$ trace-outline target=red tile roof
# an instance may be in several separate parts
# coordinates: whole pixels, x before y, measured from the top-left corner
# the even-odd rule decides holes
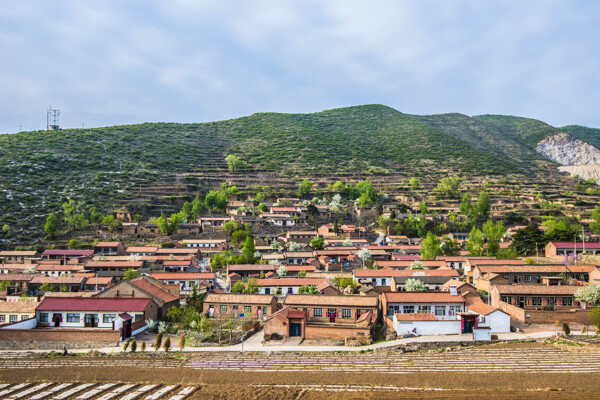
[[[479,302],[474,304],[468,305],[468,311],[474,312],[481,315],[487,315],[499,309],[486,304],[482,302]]]
[[[388,292],[383,294],[388,303],[464,303],[464,299],[460,294],[454,296],[449,293],[451,292]]]
[[[46,250],[41,254],[44,255],[69,256],[91,256],[95,253],[94,252],[93,250],[59,250],[55,249],[53,250]]]
[[[162,281],[165,280],[195,280],[200,279],[204,280],[211,279],[216,279],[216,273],[210,272],[201,272],[197,273],[193,272],[181,273],[171,273],[166,272],[162,273],[154,273],[150,274],[151,277]]]
[[[119,312],[132,311],[136,311],[140,312],[145,310],[148,304],[153,300],[141,298],[93,298],[71,297],[45,297],[38,307],[36,311],[114,311]]]
[[[99,242],[93,247],[118,247],[121,243],[119,242]]]
[[[139,288],[153,296],[158,298],[166,303],[172,302],[180,299],[176,296],[175,296],[151,282],[150,282],[143,277],[129,281],[131,284]]]
[[[270,305],[275,297],[273,295],[265,294],[243,294],[221,293],[208,293],[204,300],[204,303],[238,304],[251,304]]]
[[[31,280],[30,284],[41,284],[45,283],[52,284],[81,284],[85,279],[84,277],[76,276],[59,276],[59,277],[40,275],[35,275],[33,279]]]
[[[421,270],[398,270],[388,269],[374,270],[363,269],[359,270],[354,270],[354,274],[356,278],[379,277],[407,276],[418,276],[419,273],[423,273],[425,277],[426,276],[443,276],[458,277],[458,271],[451,269]]]
[[[265,286],[301,286],[305,285],[310,286],[316,286],[324,282],[328,282],[327,278],[275,278],[271,279],[258,279],[257,284],[264,287]]]
[[[557,249],[564,249],[571,250],[575,247],[578,249],[582,249],[585,244],[585,247],[585,248],[590,249],[600,249],[600,242],[589,242],[581,243],[583,242],[578,242],[577,241],[576,246],[574,242],[562,241],[551,241],[550,243],[554,245]]]

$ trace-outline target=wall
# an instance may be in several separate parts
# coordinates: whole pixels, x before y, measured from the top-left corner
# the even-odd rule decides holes
[[[317,338],[327,338],[344,339],[347,337],[355,338],[358,334],[362,334],[365,336],[369,336],[371,332],[369,328],[359,328],[354,326],[354,325],[346,327],[340,326],[315,325],[307,324],[305,327],[305,333],[304,337],[308,339]]]
[[[264,322],[264,334],[266,338],[271,335],[276,334],[282,337],[287,337],[289,333],[289,326],[281,320],[277,318],[272,318]]]
[[[461,334],[461,320],[441,320],[439,321],[394,321],[395,330],[399,336],[410,332],[416,328],[416,333],[419,335],[436,335]]]
[[[517,319],[519,321],[524,322],[525,320],[525,310],[515,306],[513,306],[501,301],[498,301],[497,308],[507,313],[513,318]]]
[[[526,316],[530,317],[525,320],[526,323],[539,324],[554,324],[555,321],[564,322],[584,324],[589,324],[589,310],[576,310],[574,311],[525,311]]]
[[[11,350],[20,349],[60,349],[65,346],[68,348],[83,348],[112,346],[118,344],[121,334],[117,331],[107,330],[85,329],[81,330],[73,329],[63,329],[59,330],[43,329],[0,329],[0,349],[7,349]]]
[[[33,317],[30,318],[25,320],[22,320],[14,323],[8,324],[3,325],[0,329],[32,329],[36,327],[37,325],[37,318]]]
[[[486,326],[489,326],[491,329],[491,333],[503,333],[510,332],[510,327],[511,325],[510,320],[510,316],[498,311],[495,311],[485,316],[486,320]]]

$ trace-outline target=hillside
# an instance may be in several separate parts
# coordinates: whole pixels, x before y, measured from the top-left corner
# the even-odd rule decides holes
[[[124,205],[145,215],[175,210],[185,201],[225,182],[243,187],[268,186],[274,189],[294,189],[302,178],[309,176],[322,187],[335,180],[354,181],[370,176],[379,187],[393,193],[402,179],[417,176],[433,183],[450,173],[464,173],[466,177],[511,176],[543,177],[554,164],[535,153],[535,143],[557,130],[539,121],[509,116],[485,116],[469,117],[459,114],[420,116],[405,114],[383,105],[365,105],[307,114],[260,113],[238,119],[198,124],[154,123],[86,129],[26,132],[10,135],[0,135],[0,210],[3,224],[8,224],[22,237],[39,237],[45,216],[51,211],[60,212],[62,203],[71,198],[83,201],[87,207],[97,206],[102,213]],[[233,173],[228,172],[225,157],[229,154],[237,154],[248,164],[245,170]]]

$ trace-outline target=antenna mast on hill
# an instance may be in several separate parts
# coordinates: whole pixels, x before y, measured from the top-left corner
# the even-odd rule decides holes
[[[59,122],[60,110],[54,109],[53,109],[49,105],[47,112],[47,130],[58,130],[60,129]]]

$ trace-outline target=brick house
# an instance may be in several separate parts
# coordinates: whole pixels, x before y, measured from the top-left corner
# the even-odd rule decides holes
[[[405,270],[383,269],[378,270],[360,269],[353,270],[353,277],[357,282],[374,286],[390,286],[391,279],[396,276],[413,277],[430,276],[447,277],[450,279],[458,278],[458,274],[456,270],[450,269],[422,270]]]
[[[310,243],[315,237],[319,237],[317,231],[287,231],[284,240],[287,242],[306,243]]]
[[[280,296],[287,294],[298,294],[298,291],[301,286],[313,286],[317,287],[324,282],[328,282],[328,278],[273,278],[271,279],[258,279],[257,284],[259,286],[259,293],[264,294],[273,294]]]
[[[600,254],[600,242],[576,242],[578,243],[563,241],[551,241],[546,245],[545,250],[545,257],[553,258],[567,256],[575,254],[573,253],[580,254],[584,254],[582,253],[597,255],[595,254]]]
[[[108,271],[125,271],[131,269],[137,270],[143,268],[145,262],[141,261],[89,261],[85,263],[85,269],[93,272]]]
[[[125,254],[128,256],[146,256],[155,255],[158,248],[157,246],[130,246],[132,247],[127,247]]]
[[[39,326],[52,327],[91,328],[101,328],[114,329],[113,323],[119,314],[127,313],[136,321],[149,319],[158,320],[158,313],[156,304],[150,298],[107,298],[73,297],[45,297],[36,309],[36,315]]]
[[[211,318],[216,318],[221,317],[228,318],[235,317],[243,312],[246,316],[260,319],[264,316],[271,315],[277,311],[277,300],[275,296],[263,294],[244,294],[222,293],[208,293],[203,302],[203,313],[207,315]]]
[[[209,285],[209,290],[217,286],[217,277],[215,272],[204,272],[182,273],[178,272],[172,273],[163,272],[165,273],[152,273],[151,277],[169,285],[177,285],[182,293],[186,293],[191,292],[194,285],[204,282]]]
[[[308,338],[333,338],[342,339],[359,335],[369,336],[376,323],[379,314],[378,309],[379,302],[377,297],[350,295],[304,295],[288,294],[283,303],[284,307],[290,307],[305,314],[306,322],[301,332],[295,331],[293,335]]]
[[[554,286],[524,284],[520,285],[497,285],[493,286],[491,292],[492,306],[501,308],[501,303],[505,303],[520,308],[527,310],[546,310],[551,311],[565,309],[577,309],[581,307],[574,297],[574,295],[582,286],[558,285]]]
[[[94,247],[94,255],[111,256],[125,256],[125,248],[121,242],[98,242]]]
[[[464,312],[465,308],[465,302],[463,297],[456,292],[391,292],[387,293],[383,293],[381,297],[383,311],[390,319],[397,313],[413,314],[414,313],[431,313],[435,315],[438,320],[447,319],[456,319],[458,314]]]
[[[76,263],[84,263],[87,261],[92,259],[94,252],[93,250],[68,250],[52,249],[50,250],[45,250],[42,254],[42,258],[45,260],[61,260],[61,263],[65,264],[72,260],[76,260]]]
[[[306,314],[301,310],[287,306],[267,318],[264,325],[264,332],[265,340],[269,340],[273,338],[279,337],[283,338],[287,337],[302,336],[306,328]]]
[[[279,268],[274,265],[266,264],[232,264],[227,266],[227,275],[235,273],[242,277],[258,277],[262,271],[265,274],[269,272],[274,272]]]
[[[0,324],[12,323],[31,318],[35,316],[35,309],[40,304],[36,301],[1,301],[0,304]],[[35,300],[35,298],[31,299]]]
[[[42,256],[36,251],[0,251],[0,259],[4,263],[9,263],[20,264],[31,263],[31,260],[38,259]]]
[[[546,283],[558,285],[564,283],[561,277],[563,276],[583,282],[588,282],[590,279],[589,274],[597,268],[592,265],[577,265],[567,266],[560,264],[524,264],[520,265],[476,265],[473,269],[473,280],[475,285],[478,289],[489,290],[488,284],[488,280],[493,279],[500,275],[508,284],[541,284]],[[479,284],[482,279],[484,282]]]
[[[71,292],[78,292],[83,290],[86,278],[81,276],[51,276],[39,275],[35,274],[28,285],[28,292],[35,295],[44,284],[50,285],[53,289],[52,291]]]

